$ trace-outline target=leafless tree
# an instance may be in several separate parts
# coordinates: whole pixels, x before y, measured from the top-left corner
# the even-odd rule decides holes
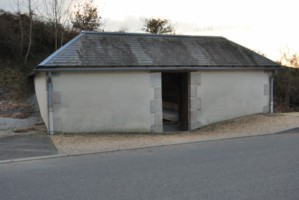
[[[23,23],[21,9],[21,5],[20,0],[17,0],[14,2],[17,7],[16,15],[18,16],[19,25],[20,31],[20,40],[19,55],[21,58],[23,55],[24,39],[24,34]]]
[[[58,47],[59,39],[60,37],[60,46],[64,45],[63,44],[63,28],[65,24],[66,24],[70,17],[70,8],[75,0],[44,0],[44,4],[47,21],[48,21],[53,24],[53,29],[55,37],[55,48],[57,51]]]
[[[282,55],[281,59],[278,62],[282,64],[290,67],[299,68],[299,54],[292,54],[285,52],[283,52]]]
[[[28,41],[29,39],[28,45],[27,52],[24,59],[24,63],[26,63],[28,59],[28,55],[29,56],[32,44],[32,34],[33,20],[33,16],[34,12],[33,14],[32,4],[32,0],[27,0],[28,11],[29,21],[29,36],[27,37],[29,37]]]
[[[14,6],[13,6],[11,4],[12,10],[15,10],[15,14],[17,17],[18,26],[19,32],[15,32],[19,35],[14,35],[15,39],[18,44],[18,54],[23,60],[24,64],[26,64],[31,51],[32,44],[33,30],[33,23],[34,19],[33,19],[35,12],[34,14],[34,9],[33,4],[36,4],[35,0],[15,0],[13,1]],[[26,53],[24,57],[23,53],[24,49],[26,49]],[[15,7],[16,5],[16,10]]]

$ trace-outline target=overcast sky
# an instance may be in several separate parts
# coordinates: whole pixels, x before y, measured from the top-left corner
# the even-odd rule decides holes
[[[294,0],[233,0],[142,0],[94,0],[100,10],[100,14],[104,19],[106,23],[105,28],[106,31],[116,31],[120,29],[127,29],[128,32],[140,32],[142,24],[140,18],[157,17],[170,19],[174,23],[177,34],[202,35],[217,35],[225,37],[249,48],[263,53],[271,59],[276,60],[280,57],[282,51],[289,51],[290,54],[299,53],[299,43],[298,39],[299,35],[298,14],[298,3]],[[0,0],[0,9],[11,10],[9,5],[12,0]]]

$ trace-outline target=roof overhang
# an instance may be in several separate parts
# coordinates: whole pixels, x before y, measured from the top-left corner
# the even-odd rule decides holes
[[[205,70],[209,71],[214,70],[279,70],[282,68],[279,66],[268,66],[260,67],[262,66],[257,67],[251,66],[210,66],[160,66],[140,66],[118,67],[113,67],[109,66],[105,67],[79,67],[72,66],[74,67],[57,67],[37,68],[36,67],[35,72],[82,72],[87,71],[85,72],[92,71],[190,71]]]

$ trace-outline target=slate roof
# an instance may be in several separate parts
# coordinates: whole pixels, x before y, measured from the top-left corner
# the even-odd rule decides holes
[[[193,68],[203,68],[201,69],[234,67],[241,68],[260,68],[267,69],[280,67],[278,64],[250,50],[222,37],[200,36],[157,35],[149,34],[125,33],[111,33],[89,32],[83,32],[54,53],[37,66],[37,69],[70,68],[128,68],[132,69],[136,68],[148,68],[165,69],[169,67],[192,69]]]

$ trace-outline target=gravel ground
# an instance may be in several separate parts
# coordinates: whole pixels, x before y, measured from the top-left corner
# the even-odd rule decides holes
[[[32,95],[32,96],[25,100],[21,101],[0,101],[0,137],[6,136],[17,135],[18,135],[18,133],[14,132],[19,129],[24,129],[21,131],[24,136],[24,132],[29,132],[24,130],[26,129],[40,129],[40,126],[35,128],[36,124],[41,124],[43,123],[40,116],[37,100],[35,95]]]
[[[93,152],[107,151],[154,146],[192,142],[226,138],[238,137],[273,133],[293,128],[299,127],[299,112],[292,113],[286,113],[264,114],[254,115],[218,123],[207,126],[195,131],[173,133],[157,134],[152,134],[146,133],[142,134],[138,133],[133,134],[125,133],[112,134],[110,133],[86,134],[81,133],[75,134],[55,135],[51,137],[59,152],[67,154]],[[0,118],[0,137],[6,136],[19,135],[46,134],[46,128],[41,122],[39,117],[31,117],[26,119]],[[26,131],[28,128],[33,130]]]
[[[26,127],[30,127],[38,123],[42,123],[41,122],[39,117],[31,117],[24,119],[6,118],[0,117],[0,132],[1,130],[14,129],[18,129]]]
[[[203,141],[217,139],[237,137],[257,135],[268,134],[299,127],[299,112],[293,113],[286,113],[264,114],[254,115],[218,123],[207,126],[195,131],[175,133],[155,134],[131,134],[125,133],[113,134],[109,133],[93,134],[72,134],[58,135],[50,136],[60,153],[70,154],[77,153],[96,152],[117,150],[135,148],[155,146],[171,144],[175,144],[199,141]]]
[[[37,134],[41,134],[39,133],[45,134],[46,131],[44,125],[43,125],[41,120],[40,117],[31,117],[24,119],[6,118],[0,117],[0,137],[13,136],[18,135]],[[28,131],[27,133],[26,129],[30,129],[34,129],[34,131]],[[18,130],[20,130],[20,133],[18,133]]]

